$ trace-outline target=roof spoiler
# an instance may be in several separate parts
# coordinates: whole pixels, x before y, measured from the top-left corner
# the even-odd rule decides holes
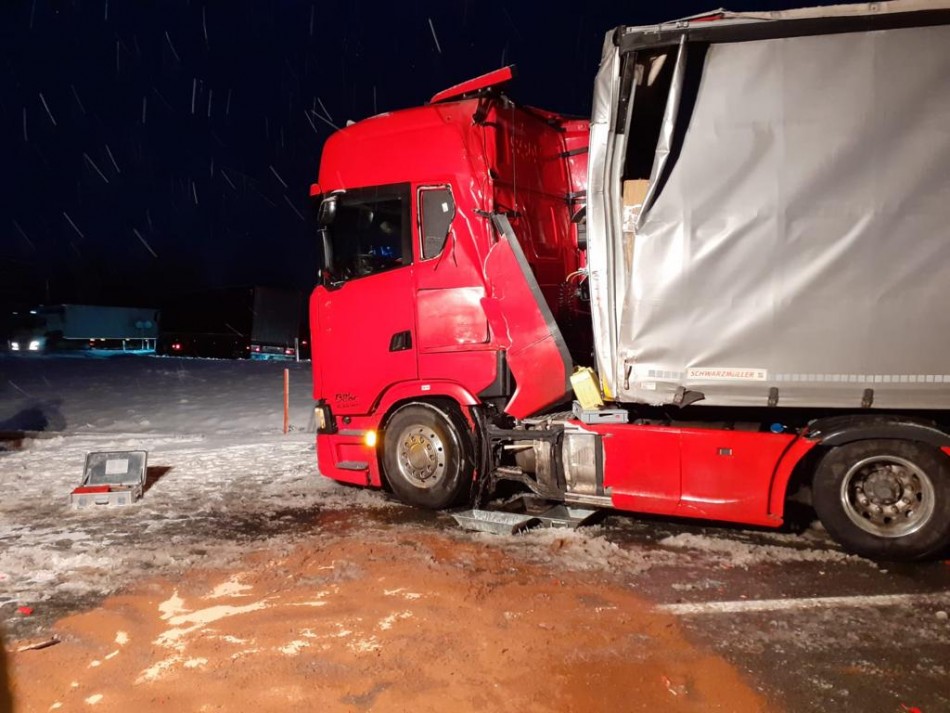
[[[502,68],[482,75],[453,86],[433,95],[429,102],[431,104],[440,103],[460,99],[486,90],[498,88],[510,82],[515,76],[515,65],[509,65]]]

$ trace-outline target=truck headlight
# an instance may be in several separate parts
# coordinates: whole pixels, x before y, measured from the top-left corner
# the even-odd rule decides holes
[[[33,351],[38,351],[40,347],[40,344],[39,340],[31,340],[28,346],[28,350]]]
[[[20,346],[18,341],[11,341],[10,346],[12,351],[18,351],[20,350]]]

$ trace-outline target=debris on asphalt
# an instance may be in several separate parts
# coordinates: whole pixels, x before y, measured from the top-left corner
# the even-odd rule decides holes
[[[56,645],[62,641],[57,637],[52,635],[52,637],[36,643],[24,645],[15,650],[19,653],[27,651],[40,650]]]

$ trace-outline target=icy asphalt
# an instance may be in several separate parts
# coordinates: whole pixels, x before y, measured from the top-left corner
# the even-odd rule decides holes
[[[506,550],[551,568],[584,571],[618,582],[676,616],[694,641],[712,648],[735,664],[769,699],[788,711],[950,711],[950,565],[945,561],[911,565],[878,564],[843,554],[816,525],[797,533],[760,531],[610,514],[581,531],[543,530],[505,537],[457,532],[451,517],[404,508],[375,492],[344,487],[317,477],[311,431],[307,366],[291,364],[291,433],[280,433],[282,364],[130,357],[97,360],[0,358],[0,544],[0,622],[12,639],[41,638],[59,616],[94,607],[107,595],[151,576],[171,576],[193,567],[226,565],[259,548],[284,548],[334,532],[390,539],[407,529],[438,531]],[[86,452],[135,448],[149,451],[149,476],[143,501],[127,509],[75,511],[66,508],[67,493],[77,484]],[[33,608],[29,617],[17,612],[22,605]]]

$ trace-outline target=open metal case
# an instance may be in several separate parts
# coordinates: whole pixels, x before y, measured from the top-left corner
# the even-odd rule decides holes
[[[129,506],[143,496],[147,469],[147,451],[117,451],[115,452],[92,452],[87,454],[81,484],[70,493],[69,503],[72,508],[84,508],[96,506]]]

